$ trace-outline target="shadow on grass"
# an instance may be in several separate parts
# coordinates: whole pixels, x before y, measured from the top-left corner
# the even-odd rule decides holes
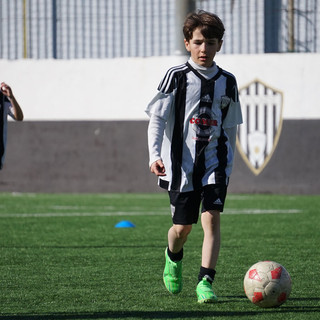
[[[234,317],[235,319],[253,316],[264,313],[271,315],[273,313],[284,314],[293,312],[303,314],[320,313],[320,308],[315,306],[308,306],[292,307],[284,307],[273,309],[260,309],[249,311],[113,311],[85,313],[87,312],[79,313],[62,313],[40,314],[17,314],[0,315],[0,320],[65,320],[104,319],[126,319],[128,318],[145,319],[203,319],[207,317],[211,319],[214,317]]]
[[[61,245],[62,246],[56,245],[41,245],[19,246],[7,246],[3,245],[5,246],[0,246],[1,249],[96,249],[111,248],[122,249],[128,248],[132,249],[149,248],[163,248],[163,252],[165,248],[165,246],[161,245],[73,245],[75,246],[69,245],[65,245],[67,246]]]
[[[0,316],[0,320],[60,320],[103,319],[124,319],[128,318],[147,319],[194,319],[198,318],[202,319],[206,317],[223,316],[248,317],[248,316],[257,314],[257,312],[225,312],[203,311],[111,311],[107,312],[81,313],[60,313],[50,314],[28,315],[12,315]]]

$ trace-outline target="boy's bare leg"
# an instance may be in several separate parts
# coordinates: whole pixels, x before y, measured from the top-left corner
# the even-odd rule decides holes
[[[202,226],[204,232],[204,236],[202,250],[202,267],[210,269],[215,269],[217,262],[220,249],[220,212],[213,210],[211,211],[203,212],[201,216],[201,220]]]
[[[168,241],[169,249],[172,253],[176,253],[180,252],[183,247],[183,246],[187,240],[188,235],[191,231],[192,227],[192,225],[175,225],[175,224],[169,229],[168,234]]]

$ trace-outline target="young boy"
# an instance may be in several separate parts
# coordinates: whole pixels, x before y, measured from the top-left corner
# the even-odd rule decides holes
[[[147,107],[146,112],[150,118],[148,130],[149,163],[151,172],[159,177],[159,186],[168,190],[170,201],[173,224],[168,233],[168,246],[165,251],[166,262],[163,277],[167,290],[175,295],[182,290],[182,269],[183,247],[194,224],[198,221],[200,204],[202,204],[201,222],[204,233],[201,264],[196,291],[199,303],[213,303],[217,298],[212,288],[216,271],[215,270],[220,248],[220,214],[223,210],[229,178],[232,169],[235,146],[237,125],[242,123],[242,118],[235,77],[217,66],[214,61],[215,54],[220,51],[225,27],[217,15],[203,11],[191,14],[186,18],[183,29],[185,45],[191,56],[187,63],[169,69],[158,88],[158,93]]]
[[[11,87],[6,84],[3,81],[0,85],[0,170],[2,169],[4,160],[6,143],[7,131],[7,118],[9,114],[14,120],[19,121],[23,121],[23,113],[18,103],[13,94]]]

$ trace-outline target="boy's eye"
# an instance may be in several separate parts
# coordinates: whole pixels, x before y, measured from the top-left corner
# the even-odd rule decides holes
[[[206,41],[206,44],[211,45],[215,45],[216,43],[216,41],[214,40],[212,41]],[[199,45],[200,45],[205,41],[194,41],[194,44]]]

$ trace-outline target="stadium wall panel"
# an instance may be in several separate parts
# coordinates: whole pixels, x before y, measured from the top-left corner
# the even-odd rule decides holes
[[[7,150],[4,168],[0,173],[0,192],[63,193],[63,192],[78,193],[135,192],[161,192],[156,183],[156,177],[149,172],[148,165],[147,142],[147,120],[135,121],[28,121],[21,123],[9,122]],[[319,161],[320,147],[319,141],[320,131],[320,120],[284,120],[278,144],[270,160],[264,169],[259,175],[255,175],[249,168],[240,154],[236,152],[234,171],[230,182],[229,193],[266,193],[289,194],[319,194],[320,186]]]
[[[163,57],[111,59],[67,60],[21,60],[9,61],[0,59],[1,81],[7,82],[13,89],[16,97],[23,109],[26,121],[71,121],[148,120],[147,116],[144,110],[157,92],[157,87],[169,68],[187,62],[188,56],[169,56]],[[218,54],[215,59],[218,65],[236,76],[239,89],[244,88],[254,81],[258,81],[268,87],[279,92],[283,95],[282,104],[283,108],[282,115],[283,119],[320,119],[320,109],[316,106],[315,101],[319,101],[318,78],[320,71],[320,54],[294,54],[229,55]]]

